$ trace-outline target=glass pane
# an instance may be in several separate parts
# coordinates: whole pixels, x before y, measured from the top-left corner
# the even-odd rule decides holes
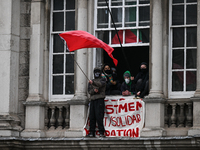
[[[75,9],[75,0],[66,0],[66,10]]]
[[[187,28],[187,47],[196,47],[197,45],[197,28],[195,27],[191,27],[193,28]]]
[[[54,0],[53,5],[53,10],[63,10],[64,9],[63,5],[64,7],[64,1],[62,0]]]
[[[196,49],[188,49],[186,55],[186,68],[189,69],[196,69],[197,58],[197,54]]]
[[[54,35],[53,36],[53,53],[57,53],[65,51],[64,50],[64,43],[62,42],[64,42],[60,37],[60,36],[56,34]]]
[[[139,0],[139,4],[149,4],[150,2],[150,0]]]
[[[66,57],[66,73],[74,73],[74,58],[73,60],[74,55],[72,54],[67,54]]]
[[[97,28],[107,28],[108,26],[108,13],[109,13],[107,9],[108,8],[103,8],[105,9],[98,9],[97,16]]]
[[[175,47],[184,47],[184,28],[174,28],[173,31],[173,37],[172,46]]]
[[[65,94],[74,94],[74,76],[72,75],[68,76],[66,76],[66,81],[65,90]]]
[[[125,27],[135,27],[136,25],[136,9],[138,8],[134,7],[127,7],[129,8],[125,8]]]
[[[53,31],[64,31],[64,13],[62,12],[56,12],[58,13],[53,13]]]
[[[173,3],[184,3],[184,0],[173,0]]]
[[[137,29],[133,29],[131,30],[125,30],[125,43],[137,43]]]
[[[116,34],[116,31],[112,31],[111,33],[112,35],[111,34],[112,38],[111,44],[119,44],[121,43],[119,42],[123,43],[123,30],[118,31]],[[118,32],[118,36],[117,35]],[[119,36],[119,38],[117,37]],[[120,38],[120,41],[119,40]]]
[[[187,5],[186,10],[186,24],[197,24],[197,5]]]
[[[63,76],[53,76],[53,92],[54,96],[56,94],[63,94]]]
[[[125,5],[136,5],[137,4],[137,0],[125,0]]]
[[[75,12],[66,12],[66,30],[75,30]]]
[[[174,5],[176,6],[172,6],[172,25],[183,25],[184,23],[184,6],[182,5]]]
[[[106,2],[104,1],[106,0],[98,0],[97,5],[100,6],[107,6]],[[107,0],[107,2],[108,2],[108,1]]]
[[[193,2],[197,2],[197,0],[188,0],[185,2],[189,3]]]
[[[122,27],[122,8],[113,8],[111,9],[112,13],[112,14],[115,24],[116,27]],[[113,23],[111,21],[111,27],[114,27]]]
[[[148,6],[144,6],[146,7],[139,7],[139,26],[149,25],[150,15],[150,7]]]
[[[63,68],[64,60],[63,56],[64,58],[64,55],[53,55],[53,74],[59,73],[63,73]]]
[[[122,0],[111,0],[111,6],[122,6]]]
[[[139,32],[139,42],[145,43],[149,43],[149,29],[140,29]]]
[[[104,42],[108,44],[109,44],[109,31],[101,31],[97,33],[97,37],[103,41]]]
[[[173,50],[172,63],[172,69],[183,69],[184,67],[184,50]]]
[[[181,71],[177,72],[172,72],[172,91],[183,91],[183,72]]]
[[[186,91],[195,91],[196,89],[196,71],[187,71],[186,74]]]

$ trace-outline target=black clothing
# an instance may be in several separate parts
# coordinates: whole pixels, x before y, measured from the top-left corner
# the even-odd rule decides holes
[[[144,90],[142,90],[139,96],[141,98],[142,98],[146,95],[148,95],[149,91],[149,80],[147,80],[145,84]],[[138,89],[143,82],[142,79],[139,79],[136,85],[136,91],[140,91]],[[137,95],[136,94],[136,96],[137,96]]]
[[[143,62],[140,66],[141,67],[141,65],[146,65],[146,69],[142,69],[140,67],[140,71],[139,72],[136,76],[133,81],[134,83],[135,85],[136,83],[136,95],[139,90],[140,92],[140,93],[139,97],[143,98],[146,94],[147,96],[149,92],[149,84],[148,86],[149,82],[149,74],[147,64]]]
[[[136,76],[134,80],[133,81],[136,85],[139,79],[142,79],[142,83],[140,85],[137,89],[137,91],[143,91],[145,87],[146,82],[149,80],[149,73],[148,72],[144,72],[143,74],[143,72],[139,72]]]
[[[90,103],[90,113],[89,117],[90,121],[90,130],[89,128],[91,134],[95,133],[96,123],[97,121],[99,132],[100,134],[104,134],[105,131],[103,123],[104,115],[104,110],[105,106],[104,99],[102,98],[94,100],[93,99]]]
[[[101,77],[101,71],[99,68],[95,68],[94,71],[94,75],[95,79],[92,80],[92,86],[89,82],[88,88],[88,92],[90,95],[90,101],[91,99],[90,106],[90,112],[89,116],[90,122],[90,134],[86,137],[94,137],[95,135],[96,122],[97,122],[99,131],[100,134],[104,134],[105,131],[103,123],[104,113],[105,104],[104,103],[105,94],[106,84],[106,79]],[[98,89],[98,92],[95,92],[95,89]]]
[[[135,94],[135,86],[133,82],[132,82],[130,86],[128,85],[124,82],[123,82],[121,86],[121,92],[123,92],[127,90],[130,92],[132,93],[130,94]]]

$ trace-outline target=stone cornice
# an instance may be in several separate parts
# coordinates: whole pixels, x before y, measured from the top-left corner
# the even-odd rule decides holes
[[[162,98],[158,98],[154,97],[156,98],[150,97],[146,97],[142,100],[146,103],[165,103],[166,101],[166,99]]]
[[[27,101],[23,103],[25,106],[45,106],[47,103],[48,102],[38,101]]]

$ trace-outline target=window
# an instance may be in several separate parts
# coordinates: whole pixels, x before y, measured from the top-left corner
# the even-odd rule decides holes
[[[123,82],[123,74],[126,70],[130,70],[134,76],[138,73],[138,69],[141,62],[149,62],[149,39],[150,17],[150,0],[95,0],[95,14],[96,18],[94,27],[96,36],[97,37],[115,49],[113,55],[119,62],[116,68],[118,73],[118,77],[120,80],[120,82]],[[96,54],[96,66],[101,67],[103,63],[108,63],[112,66],[114,66],[112,60],[108,57],[106,53],[100,49],[97,49]],[[113,18],[123,49],[122,49],[116,33],[115,28],[113,24],[112,18]],[[108,6],[110,10],[112,15],[112,17],[108,10]]]
[[[182,96],[184,98],[188,98],[192,96],[193,96],[194,92],[196,89],[196,64],[197,56],[196,58],[197,50],[197,0],[171,0],[170,3],[171,9],[170,14],[171,18],[170,25],[170,55],[169,59],[170,63],[169,72],[170,72],[169,79],[169,96],[170,98],[174,98]]]
[[[97,18],[95,28],[96,33],[97,37],[113,47],[119,47],[119,41],[113,24],[112,19],[113,18],[114,21],[117,29],[120,40],[123,46],[144,45],[148,45],[149,43],[149,36],[150,14],[150,0],[107,0],[108,5],[112,14],[112,17],[109,13],[106,2],[106,0],[96,0],[96,14]]]
[[[51,0],[51,22],[50,49],[50,90],[49,92],[51,101],[55,101],[64,100],[71,97],[74,93],[74,64],[73,57],[74,53],[72,52],[68,52],[66,48],[66,44],[61,40],[58,34],[66,31],[75,30],[75,0]]]

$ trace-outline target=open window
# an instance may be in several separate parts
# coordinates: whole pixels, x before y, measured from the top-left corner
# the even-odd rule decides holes
[[[134,76],[138,73],[140,64],[142,62],[149,62],[149,39],[150,17],[150,0],[107,0],[107,4],[105,0],[95,0],[95,15],[97,19],[95,21],[95,32],[97,37],[115,49],[113,55],[119,62],[117,68],[116,67],[121,83],[123,80],[123,74],[126,70],[130,70]],[[96,61],[97,59],[96,65],[100,67],[105,63],[110,63],[113,67],[114,65],[108,55],[102,50],[97,49],[96,54]],[[117,30],[115,30],[114,24],[115,24]],[[108,7],[111,13],[108,12]],[[115,21],[113,25],[113,20]]]

